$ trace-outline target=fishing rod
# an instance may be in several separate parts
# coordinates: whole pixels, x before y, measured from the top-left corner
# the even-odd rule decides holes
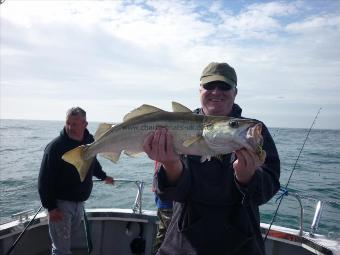
[[[303,150],[308,138],[311,131],[320,112],[322,108],[320,107],[316,115],[315,116],[313,121],[308,131],[303,144],[300,150],[297,158],[294,165],[287,182],[285,186],[284,190],[287,190],[289,183],[297,164],[301,154]],[[271,228],[273,223],[274,223],[276,215],[277,215],[279,208],[283,199],[283,194],[279,199],[279,203],[276,209],[273,217],[270,224],[265,236],[264,241],[266,241]]]
[[[32,223],[37,215],[39,213],[43,206],[41,205],[37,211],[36,212],[34,216],[26,226],[24,229],[15,241],[7,252],[6,255],[10,255],[13,250],[17,244],[23,236],[28,228]]]

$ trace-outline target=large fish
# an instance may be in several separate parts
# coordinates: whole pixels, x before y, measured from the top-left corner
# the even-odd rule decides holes
[[[125,116],[122,123],[116,125],[106,124],[101,124],[95,134],[95,141],[90,144],[80,146],[65,153],[61,158],[76,167],[79,173],[82,182],[85,178],[89,168],[94,158],[98,154],[115,162],[119,159],[121,152],[131,156],[143,152],[143,143],[146,136],[158,127],[166,127],[173,137],[174,149],[178,154],[202,156],[202,161],[208,159],[213,156],[229,153],[244,147],[256,153],[261,161],[264,161],[266,155],[262,148],[263,139],[261,133],[262,126],[260,122],[252,119],[244,119],[219,116],[209,116],[193,114],[191,110],[180,104],[173,102],[172,106],[173,112],[165,111],[149,105],[143,105],[129,113]]]

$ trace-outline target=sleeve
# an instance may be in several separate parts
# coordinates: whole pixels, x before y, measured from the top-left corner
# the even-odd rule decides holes
[[[176,184],[170,184],[167,180],[166,172],[163,166],[160,166],[158,173],[154,175],[154,179],[153,181],[155,185],[156,189],[156,193],[160,199],[164,201],[168,200],[172,201],[183,202],[185,201],[189,193],[191,181],[190,175],[190,171],[188,167],[188,161],[182,157],[183,171]]]
[[[155,194],[155,203],[157,207],[157,208],[162,209],[171,209],[173,206],[173,201],[171,200],[164,200],[160,199],[157,193],[157,185],[156,181],[157,179],[157,175],[159,171],[162,166],[160,162],[155,161],[154,174],[154,176],[152,184],[152,190]]]
[[[247,186],[243,186],[239,185],[235,177],[236,186],[243,195],[243,202],[252,202],[257,205],[261,205],[269,201],[276,193],[280,187],[279,177],[280,179],[280,161],[278,153],[274,142],[266,126],[263,124],[263,130],[262,134],[264,139],[263,148],[266,152],[266,158],[264,164],[255,171],[255,173],[250,182]]]
[[[56,197],[56,193],[55,189],[56,183],[56,176],[57,172],[55,168],[56,168],[56,161],[53,160],[53,156],[52,156],[45,150],[41,164],[38,180],[38,190],[41,202],[44,208],[48,209],[50,211],[56,208],[57,208]]]
[[[93,163],[92,163],[94,168],[94,172],[93,172],[94,174],[93,175],[99,179],[101,180],[105,180],[107,176],[105,172],[102,169],[102,167],[98,160],[95,158]]]

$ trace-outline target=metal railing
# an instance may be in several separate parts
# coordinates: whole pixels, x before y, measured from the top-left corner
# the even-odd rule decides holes
[[[120,179],[114,179],[114,184],[117,183],[134,183],[137,187],[137,192],[134,203],[132,207],[133,212],[141,214],[142,212],[142,195],[144,190],[145,182],[143,181],[138,180]],[[102,180],[94,180],[94,182],[102,182]]]
[[[301,198],[304,198],[316,201],[315,209],[314,214],[313,220],[310,228],[309,235],[310,237],[314,237],[320,223],[323,210],[324,210],[324,206],[326,203],[330,203],[340,205],[340,201],[327,201],[319,200],[319,199],[312,196],[300,195],[302,194],[294,193],[290,193],[289,194],[287,190],[285,190],[283,195],[282,193],[281,196],[285,195],[294,197],[298,202],[300,207],[299,226],[299,236],[303,236],[304,231],[304,227],[303,223],[304,219],[304,209]]]
[[[340,201],[324,201],[312,196],[297,194],[299,193],[291,193],[287,191],[282,195],[291,196],[297,200],[300,207],[299,220],[299,236],[302,236],[304,232],[304,207],[302,203],[302,198],[310,199],[311,200],[316,201],[315,210],[313,220],[309,232],[309,236],[314,237],[317,231],[325,205],[328,203],[340,205]],[[141,180],[119,179],[115,179],[115,183],[134,183],[137,188],[136,196],[134,202],[132,206],[132,212],[142,214],[143,204],[143,193],[145,185],[145,182]],[[26,210],[12,215],[12,218],[16,219],[21,223],[28,221],[30,215],[32,215],[34,211],[32,210]],[[102,180],[94,180],[94,182],[102,182]]]
[[[14,214],[10,216],[12,217],[10,218],[12,218],[19,221],[21,223],[22,223],[26,221],[28,221],[30,214],[31,216],[34,212],[33,208],[28,210],[22,211]]]
[[[299,236],[302,236],[303,234],[304,229],[303,224],[304,214],[304,210],[300,196],[296,193],[294,193],[289,195],[293,196],[296,200],[297,200],[300,206],[300,221]]]

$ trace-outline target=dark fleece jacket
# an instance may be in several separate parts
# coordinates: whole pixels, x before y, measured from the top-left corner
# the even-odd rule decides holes
[[[200,156],[182,156],[183,172],[176,185],[167,182],[165,170],[162,166],[154,180],[157,188],[156,193],[162,200],[175,200],[172,219],[164,241],[157,254],[162,255],[194,255],[208,255],[212,254],[221,255],[234,254],[245,255],[263,255],[265,251],[260,229],[259,206],[270,200],[279,189],[280,161],[276,148],[267,128],[263,125],[262,133],[264,140],[263,147],[267,154],[264,164],[258,168],[247,186],[240,186],[234,176],[233,162],[236,158],[234,153],[225,155],[220,159],[213,157],[210,161],[200,162]],[[234,104],[232,117],[241,117],[241,108]],[[199,109],[194,112],[199,114],[203,112]]]
[[[107,177],[105,172],[102,169],[97,159],[94,160],[84,181],[81,183],[79,174],[74,166],[66,162],[61,158],[64,153],[74,148],[84,144],[92,143],[94,140],[92,135],[91,135],[86,128],[83,141],[80,142],[69,138],[64,128],[60,133],[60,135],[48,144],[45,149],[41,165],[38,182],[38,188],[40,197],[43,207],[47,208],[49,211],[57,208],[56,201],[57,199],[77,202],[86,201],[89,197],[93,187],[92,177],[93,175],[100,179],[104,180]]]

